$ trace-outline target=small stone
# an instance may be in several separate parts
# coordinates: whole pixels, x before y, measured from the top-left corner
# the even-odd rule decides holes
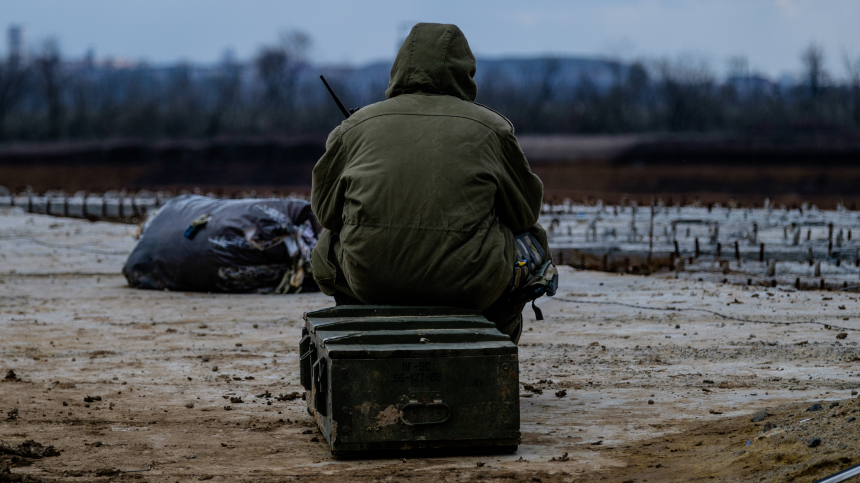
[[[551,461],[565,462],[570,460],[569,455],[566,451],[562,456],[558,457],[555,457],[551,458]],[[537,479],[533,478],[532,481],[540,481],[540,479]]]
[[[189,409],[193,409],[194,407],[194,403],[188,403],[184,406]]]
[[[300,398],[305,399],[305,397],[304,393],[294,392],[290,392],[292,393],[286,393],[276,397],[277,401],[291,401]]]
[[[649,399],[647,403],[650,405],[653,405],[654,403],[654,401],[650,399]]]
[[[832,408],[840,406],[838,401],[835,401],[831,403],[828,408]]]
[[[763,429],[763,432],[766,432],[777,427],[774,423],[770,422],[766,422]]]
[[[844,332],[837,334],[836,338],[842,340],[842,339],[846,339],[848,334]]]
[[[556,397],[561,398],[565,396],[566,396],[567,392],[566,390],[560,390],[555,393]]]
[[[820,411],[824,409],[822,405],[818,403],[816,403],[806,409],[807,412]]]
[[[533,393],[539,395],[543,393],[543,390],[534,386],[530,384],[524,384],[524,389]]]
[[[769,415],[769,414],[766,410],[762,410],[756,413],[755,413],[751,419],[751,422],[760,422],[765,420]]]
[[[484,467],[486,463],[484,462],[478,462],[477,461],[476,466],[480,468],[480,467]]]
[[[808,447],[813,448],[817,447],[821,444],[821,440],[818,438],[812,437],[809,441],[807,445]]]
[[[216,365],[217,366],[213,366],[212,369],[213,372],[217,372],[218,370],[218,366]]]
[[[241,397],[237,396],[233,396],[235,397],[230,397],[230,402],[235,404],[244,402]]]

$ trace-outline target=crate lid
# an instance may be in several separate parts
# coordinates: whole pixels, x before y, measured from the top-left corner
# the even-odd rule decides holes
[[[321,347],[325,347],[331,358],[385,358],[455,356],[503,354],[515,354],[518,348],[503,334],[477,310],[447,307],[371,306],[339,306],[305,313],[308,331],[314,335]]]

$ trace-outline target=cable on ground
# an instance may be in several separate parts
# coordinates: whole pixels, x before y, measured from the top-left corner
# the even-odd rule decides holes
[[[748,319],[731,316],[707,309],[687,307],[649,307],[623,303],[619,302],[579,300],[557,297],[553,297],[553,299],[571,303],[593,304],[604,305],[615,305],[644,310],[673,311],[671,312],[694,311],[705,312],[727,320],[731,320],[748,323],[759,324],[789,325],[808,324],[814,324],[828,327],[839,330],[860,331],[860,328],[854,328],[842,327],[827,323],[813,320],[805,321],[772,321]]]

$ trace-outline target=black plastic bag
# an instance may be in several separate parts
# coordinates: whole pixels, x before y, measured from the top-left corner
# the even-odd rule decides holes
[[[309,201],[294,199],[255,199],[221,200],[195,195],[182,195],[168,201],[144,224],[137,243],[122,270],[130,285],[138,288],[222,292],[290,293],[318,290],[311,273],[310,253],[322,228],[312,211]]]

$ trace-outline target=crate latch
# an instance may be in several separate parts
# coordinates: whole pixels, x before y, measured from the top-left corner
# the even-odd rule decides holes
[[[440,400],[436,400],[431,402],[426,402],[410,401],[401,408],[401,421],[408,426],[416,426],[440,424],[445,422],[451,417],[451,410],[449,406]]]

